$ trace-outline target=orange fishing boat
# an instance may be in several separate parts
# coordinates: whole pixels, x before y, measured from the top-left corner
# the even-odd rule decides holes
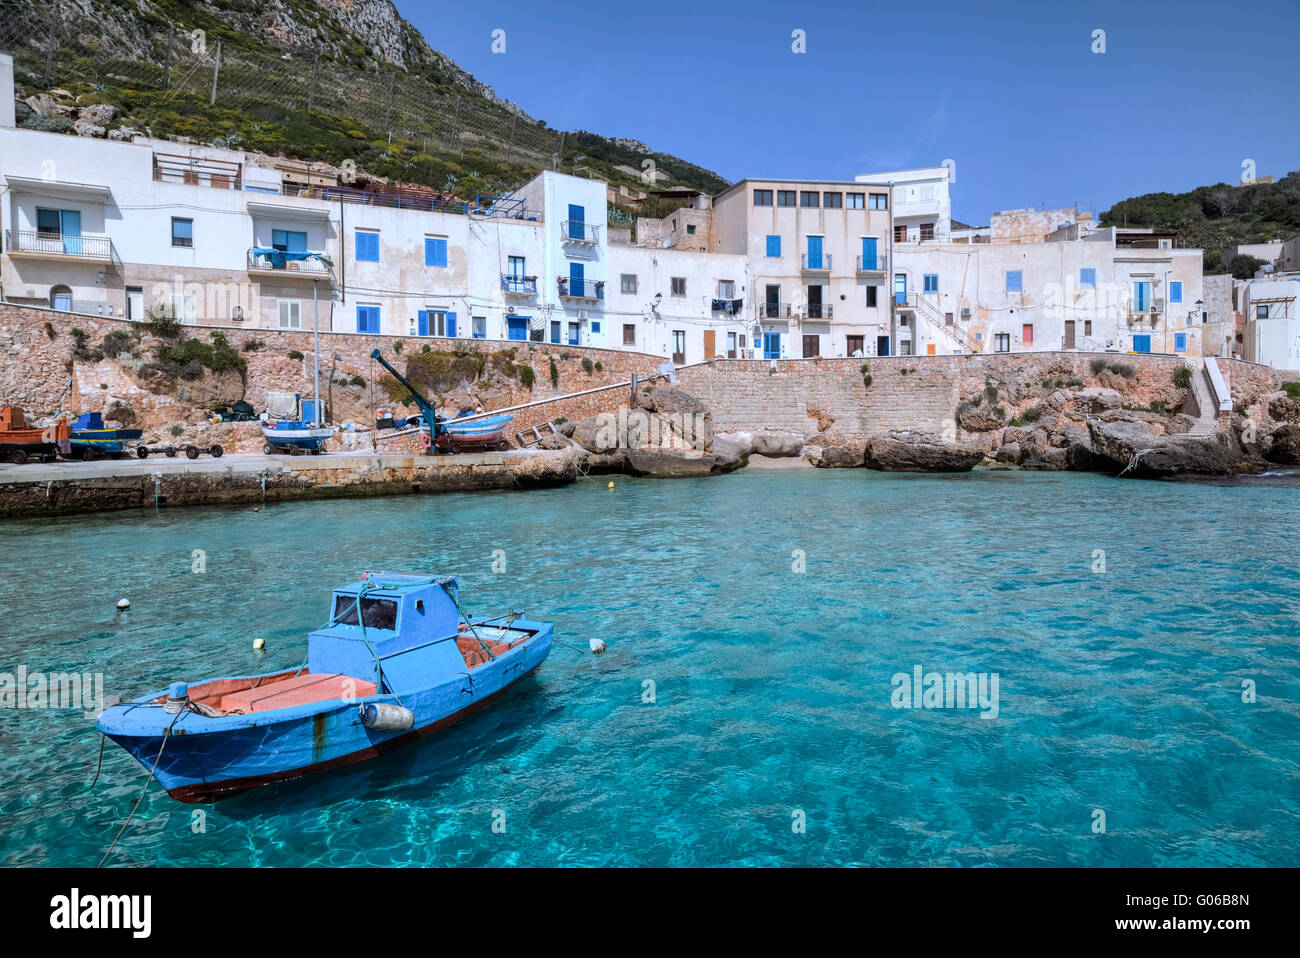
[[[51,457],[60,452],[69,453],[71,449],[70,439],[71,429],[65,418],[61,417],[55,425],[43,428],[29,428],[26,423],[23,408],[14,406],[0,407],[0,459],[22,465],[33,455],[43,458]]]

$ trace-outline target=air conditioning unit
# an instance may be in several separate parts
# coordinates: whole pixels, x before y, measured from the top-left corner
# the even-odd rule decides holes
[[[577,318],[581,321],[586,320],[590,317],[587,310],[578,310],[577,314]]]

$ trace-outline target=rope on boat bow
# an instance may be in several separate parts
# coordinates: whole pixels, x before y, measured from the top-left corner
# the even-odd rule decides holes
[[[179,709],[166,729],[157,755],[153,765],[150,769],[143,787],[133,806],[129,816],[119,829],[112,842],[96,866],[98,868],[102,866],[114,849],[120,838],[133,819],[143,798],[147,792],[148,787],[153,778],[170,735],[175,724],[189,710],[187,702],[187,707]]]

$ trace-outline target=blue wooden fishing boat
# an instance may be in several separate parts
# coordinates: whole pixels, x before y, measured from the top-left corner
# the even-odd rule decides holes
[[[71,457],[88,458],[94,455],[119,455],[125,452],[127,443],[137,441],[142,437],[142,429],[111,429],[105,427],[101,412],[82,413],[71,425]]]
[[[301,668],[267,674],[208,679],[196,684],[179,683],[101,712],[97,728],[132,754],[175,799],[185,802],[207,801],[264,785],[367,760],[437,732],[489,704],[543,662],[550,651],[553,625],[525,620],[519,612],[471,622],[461,616],[456,578],[379,572],[333,591],[330,621],[308,636],[307,660]]]
[[[332,436],[334,432],[333,428],[327,427],[316,428],[312,422],[303,420],[278,420],[262,422],[261,428],[265,439],[263,453],[269,455],[279,451],[294,454],[305,451],[314,454],[322,453],[324,441]]]

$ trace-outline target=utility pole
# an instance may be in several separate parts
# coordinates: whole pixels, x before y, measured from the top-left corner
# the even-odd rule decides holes
[[[452,135],[459,147],[459,155],[462,160],[464,156],[464,139],[460,136],[459,121],[462,99],[459,95],[456,102],[456,107],[451,127]]]
[[[168,90],[170,83],[170,68],[173,52],[175,26],[174,22],[169,22],[169,30],[165,54],[163,78],[163,88]]]
[[[313,111],[318,77],[319,57],[318,51],[313,58],[313,64],[312,75],[307,108],[308,113]]]
[[[313,357],[314,379],[314,394],[315,398],[314,411],[315,426],[320,428],[322,420],[320,404],[319,379],[319,331],[318,308],[318,280],[313,279],[313,328],[314,336]]]
[[[221,40],[218,39],[214,65],[213,79],[212,84],[210,100],[210,105],[215,104],[222,51]]]
[[[393,98],[395,81],[395,74],[390,74],[390,79],[387,103],[384,127],[388,132],[391,142],[391,115]]]
[[[45,85],[48,89],[52,84],[52,73],[54,52],[58,41],[58,17],[52,4],[49,34],[46,53],[45,76]]]
[[[889,341],[892,354],[897,354],[898,349],[896,327],[896,303],[897,297],[894,277],[896,269],[894,241],[895,235],[893,218],[894,210],[893,182],[891,180],[888,185],[887,202],[889,239],[886,281],[886,288],[889,304]]]

